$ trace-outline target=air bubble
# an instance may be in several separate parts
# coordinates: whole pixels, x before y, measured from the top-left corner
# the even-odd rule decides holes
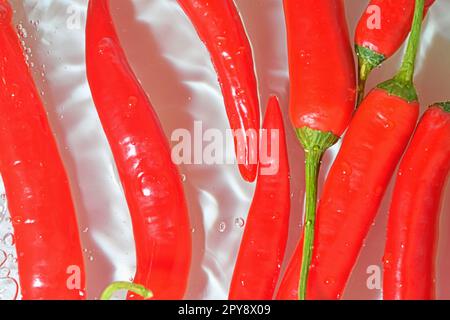
[[[243,228],[245,224],[245,220],[242,218],[236,218],[235,221],[235,225],[240,228]]]
[[[13,234],[11,233],[7,233],[3,238],[3,243],[7,246],[14,246],[15,242],[15,238]]]
[[[225,222],[221,222],[219,225],[219,232],[223,233],[224,231],[225,233],[226,227],[227,227]]]

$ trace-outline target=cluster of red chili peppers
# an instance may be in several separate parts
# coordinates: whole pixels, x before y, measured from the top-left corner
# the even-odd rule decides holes
[[[400,161],[389,217],[385,252],[383,293],[385,299],[434,299],[434,268],[440,200],[450,168],[450,102],[436,103],[427,110],[415,130],[419,112],[418,96],[413,83],[415,58],[419,46],[422,20],[434,0],[372,0],[369,5],[380,8],[381,28],[368,28],[369,11],[363,15],[356,29],[355,46],[359,62],[358,85],[343,0],[284,0],[291,90],[289,114],[299,140],[305,152],[305,214],[303,234],[276,291],[287,242],[291,198],[288,156],[282,114],[277,97],[270,97],[261,130],[269,133],[265,140],[260,135],[260,109],[252,50],[239,14],[232,0],[178,0],[209,51],[222,89],[231,128],[258,141],[259,148],[270,150],[274,141],[279,143],[278,172],[271,175],[262,174],[267,164],[258,162],[258,150],[235,141],[240,171],[246,181],[257,181],[229,292],[229,299],[340,299],[343,291],[390,180]],[[114,27],[107,0],[89,0],[86,30],[86,60],[87,76],[95,106],[113,154],[130,211],[136,245],[137,267],[134,283],[118,282],[111,285],[101,297],[108,299],[116,289],[129,289],[128,299],[183,299],[188,283],[192,252],[190,220],[180,176],[171,159],[169,145],[152,105],[128,63]],[[19,39],[12,25],[12,10],[7,0],[0,0],[0,144],[7,147],[0,154],[0,169],[5,185],[15,233],[21,291],[24,299],[85,299],[85,273],[76,216],[67,176],[43,106],[22,52]],[[410,30],[410,35],[402,66],[394,78],[380,84],[365,96],[365,82],[370,72],[395,53],[405,40]],[[317,185],[321,161],[325,152],[339,140],[346,129],[346,134],[319,197]],[[77,272],[80,279],[78,286],[67,286],[68,271]]]

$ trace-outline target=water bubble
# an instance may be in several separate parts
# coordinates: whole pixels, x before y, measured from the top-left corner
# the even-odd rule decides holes
[[[13,224],[14,224],[18,225],[22,223],[23,219],[21,216],[17,216],[12,219]]]
[[[390,264],[392,259],[392,255],[391,253],[387,253],[383,256],[383,260],[382,258],[383,263],[386,268],[390,268]]]
[[[0,278],[6,278],[10,276],[10,272],[11,272],[9,268],[5,267],[1,267],[3,268],[0,268]]]
[[[245,220],[242,218],[236,218],[235,221],[235,225],[240,228],[244,227],[245,223]]]
[[[11,233],[7,233],[3,238],[3,243],[7,246],[14,246],[15,242],[15,238],[13,234]]]
[[[225,222],[221,222],[219,225],[219,232],[223,233],[224,231],[225,233],[226,227],[227,227]]]

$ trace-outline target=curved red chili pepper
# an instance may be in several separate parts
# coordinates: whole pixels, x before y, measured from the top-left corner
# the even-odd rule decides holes
[[[415,127],[419,111],[419,103],[413,83],[414,64],[419,41],[424,4],[424,0],[417,0],[413,29],[403,63],[399,72],[393,79],[381,84],[370,92],[357,111],[343,140],[342,146],[325,182],[323,193],[318,206],[316,232],[313,255],[309,275],[307,299],[339,299],[354,265],[369,229],[378,209],[386,188]],[[291,260],[278,293],[279,299],[295,299],[297,294],[302,252],[298,247]]]
[[[87,74],[92,94],[100,119],[113,153],[131,214],[137,255],[137,270],[134,282],[143,285],[153,292],[155,299],[180,299],[184,296],[188,279],[191,257],[191,232],[187,208],[180,176],[172,161],[169,146],[156,114],[143,90],[131,69],[118,39],[109,11],[109,2],[105,0],[91,0],[89,3],[86,32],[86,54]]]
[[[450,103],[435,104],[426,111],[419,124],[410,145],[401,162],[393,195],[387,230],[387,240],[384,256],[383,299],[407,299],[422,300],[435,298],[435,272],[434,268],[436,253],[437,230],[440,202],[445,184],[450,168]]]
[[[266,138],[261,137],[261,150],[271,152],[272,161],[266,162],[261,158],[256,189],[249,213],[234,272],[229,294],[229,299],[238,300],[269,300],[273,297],[285,251],[288,233],[290,206],[290,190],[289,167],[283,120],[277,98],[273,96],[269,102],[266,113],[263,128],[267,134]]]
[[[223,95],[226,109],[231,128],[243,138],[247,132],[249,142],[244,144],[242,139],[235,139],[238,164],[242,177],[247,181],[252,182],[256,179],[258,162],[258,134],[260,126],[260,116],[257,85],[251,47],[238,12],[232,0],[177,0],[180,5],[193,24],[199,36],[207,48],[211,56],[212,62],[217,72]]]
[[[0,155],[0,169],[4,182],[8,199],[8,204],[14,228],[21,290],[24,300],[75,299],[84,299],[85,275],[77,222],[68,179],[41,100],[25,61],[19,39],[12,25],[12,10],[7,0],[0,0],[0,80],[0,145],[3,146]]]
[[[291,89],[290,106],[290,117],[299,139],[304,147],[306,156],[306,170],[305,174],[306,184],[305,243],[303,249],[305,253],[303,263],[301,282],[300,298],[304,298],[313,242],[317,192],[317,180],[321,159],[325,151],[335,143],[348,125],[354,109],[356,96],[356,81],[354,61],[348,33],[343,1],[284,0],[284,9],[286,18]]]
[[[359,79],[360,77],[358,92],[359,94],[358,105],[364,97],[365,83],[371,71],[393,55],[403,44],[409,33],[414,13],[414,8],[415,0],[371,0],[367,9],[362,16],[357,26],[355,36],[355,43],[356,49],[359,59]],[[379,21],[380,25],[376,26],[370,23],[373,15],[379,13]],[[426,0],[425,7],[425,15],[428,10],[435,0]],[[376,12],[370,9],[375,7],[378,8]]]

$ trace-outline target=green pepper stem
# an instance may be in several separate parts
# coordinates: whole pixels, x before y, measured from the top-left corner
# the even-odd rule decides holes
[[[424,10],[425,0],[416,0],[415,5],[414,18],[412,24],[410,36],[407,47],[406,52],[403,59],[402,64],[395,78],[399,81],[405,84],[412,84],[414,75],[416,57],[418,49],[420,42],[421,31],[423,18],[424,14]]]
[[[105,289],[101,296],[100,300],[111,300],[112,296],[118,291],[123,290],[127,290],[132,292],[142,297],[147,300],[147,299],[151,299],[153,297],[153,293],[142,285],[132,283],[128,282],[113,282]]]
[[[357,106],[359,106],[363,100],[365,96],[365,88],[367,79],[372,69],[369,63],[363,62],[360,61],[359,66],[359,76],[358,80],[357,97]]]
[[[355,49],[358,59],[358,66],[359,74],[357,93],[358,93],[357,102],[358,107],[364,98],[366,82],[372,70],[380,65],[386,59],[385,56],[370,49],[366,47],[357,45],[356,44]]]
[[[320,168],[320,163],[324,152],[321,150],[305,150],[306,159],[305,170],[306,191],[305,210],[304,235],[303,254],[299,287],[299,300],[306,300],[306,291],[310,265],[312,260],[312,255],[314,244],[314,231],[316,214],[317,194],[318,177]]]
[[[297,135],[305,150],[305,177],[306,189],[304,233],[303,251],[299,285],[298,296],[299,300],[306,300],[307,285],[310,266],[312,259],[314,240],[314,235],[318,188],[318,177],[322,158],[326,150],[336,143],[339,138],[330,132],[324,132],[308,128],[308,127],[297,129]]]

